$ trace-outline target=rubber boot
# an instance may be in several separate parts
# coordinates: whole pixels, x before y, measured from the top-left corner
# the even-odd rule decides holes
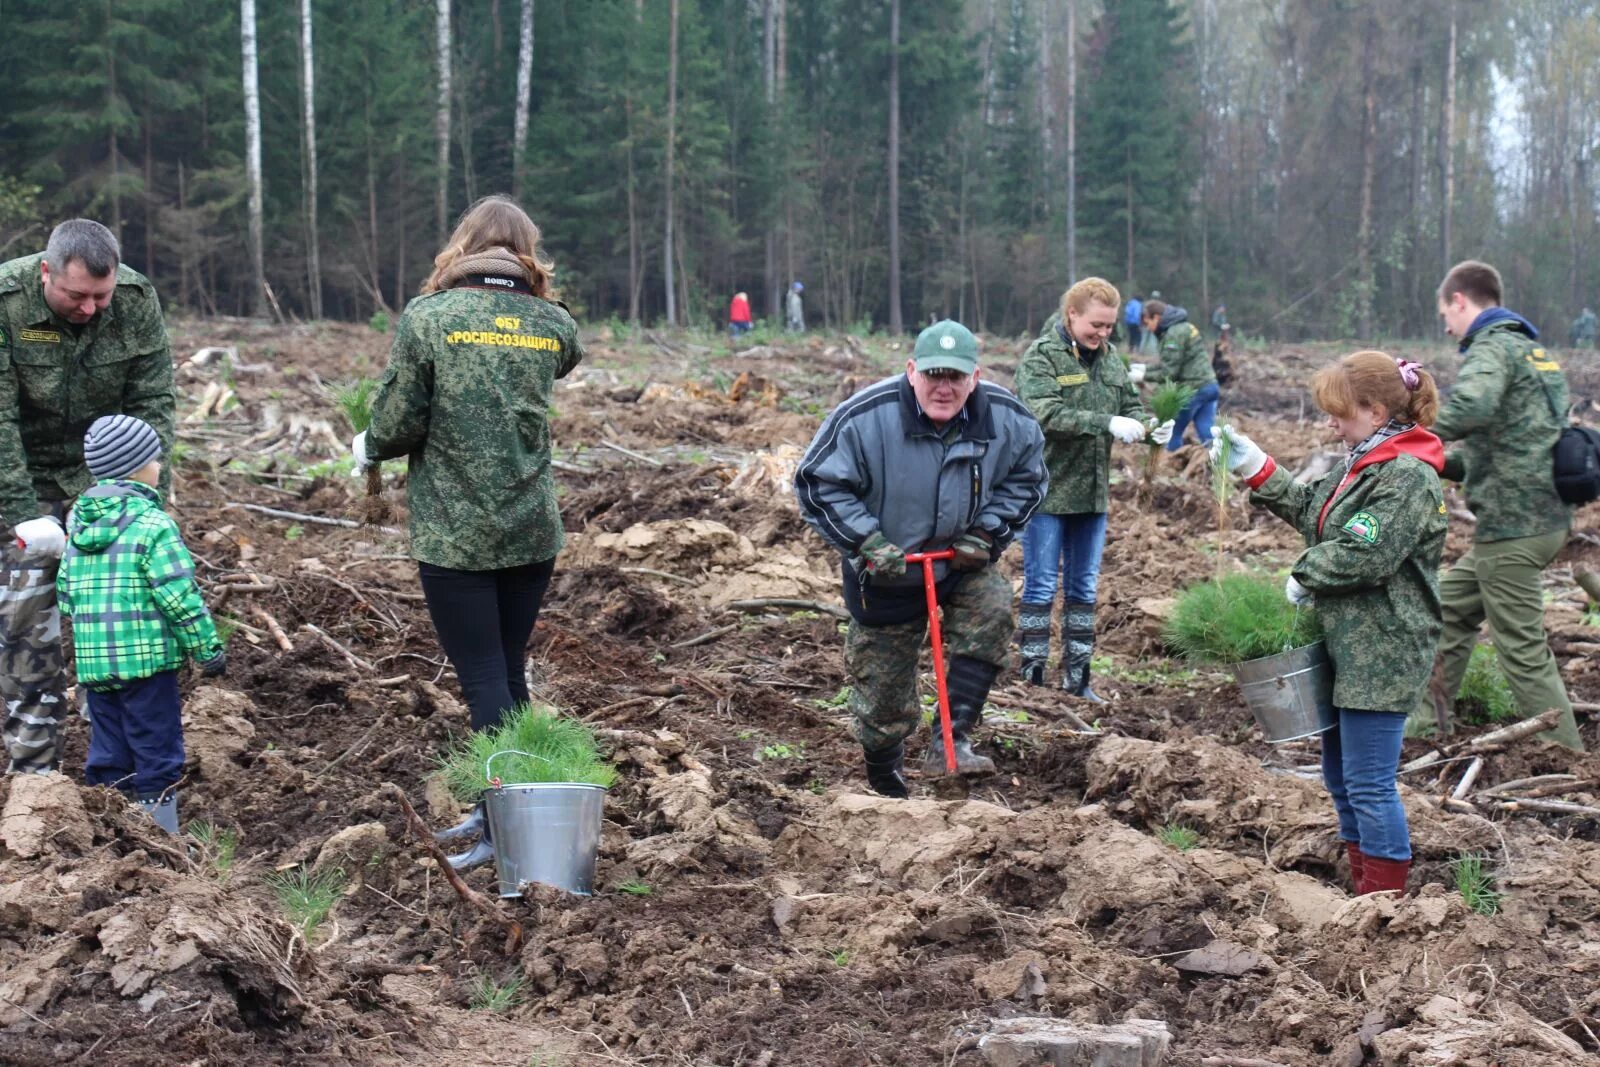
[[[956,773],[966,776],[991,775],[996,769],[993,760],[974,751],[970,736],[980,719],[982,709],[999,670],[996,665],[965,656],[952,656],[947,679],[953,745],[956,762]],[[936,716],[933,723],[932,738],[924,758],[923,775],[932,776],[949,773],[940,722]]]
[[[890,747],[876,751],[864,750],[869,788],[878,794],[897,799],[909,798],[909,789],[902,772],[904,747],[903,742],[897,742]]]
[[[1065,603],[1063,630],[1063,664],[1062,687],[1066,692],[1094,703],[1105,703],[1090,687],[1091,662],[1095,643],[1094,603],[1070,602]]]
[[[1383,892],[1404,892],[1411,864],[1410,860],[1393,860],[1370,856],[1364,856],[1363,870],[1364,878],[1358,889],[1361,895]]]
[[[179,831],[177,797],[176,790],[169,790],[163,793],[140,796],[135,803],[154,820],[159,827],[176,836]]]
[[[447,843],[471,836],[481,836],[486,826],[483,801],[479,801],[461,822],[450,828],[435,832],[434,840],[439,843]]]
[[[1050,646],[1051,603],[1023,603],[1019,607],[1018,643],[1020,664],[1019,671],[1025,684],[1044,686]]]
[[[447,841],[458,840],[476,832],[480,835],[478,841],[467,851],[447,857],[447,861],[455,871],[469,870],[491,861],[495,854],[488,823],[484,811],[484,804],[481,800],[461,824],[435,834],[436,841]]]
[[[1354,890],[1359,895],[1364,879],[1364,869],[1365,857],[1361,850],[1358,842],[1350,841],[1345,841],[1346,850],[1349,862]]]

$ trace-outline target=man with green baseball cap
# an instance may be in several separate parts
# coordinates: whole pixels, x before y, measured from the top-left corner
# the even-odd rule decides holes
[[[945,320],[920,333],[904,374],[885,379],[851,396],[825,420],[797,469],[795,484],[802,516],[842,557],[843,594],[851,618],[844,651],[852,682],[850,706],[865,756],[869,786],[883,796],[906,797],[902,741],[918,727],[917,666],[929,623],[920,570],[907,571],[905,553],[954,549],[955,558],[937,563],[935,574],[949,664],[947,679],[958,773],[993,773],[994,761],[974,751],[971,736],[990,688],[1005,661],[1013,629],[1011,584],[993,564],[1043,500],[1048,483],[1040,424],[1010,391],[980,379],[977,338],[960,323]],[[943,773],[945,756],[936,740],[928,746],[923,774]]]

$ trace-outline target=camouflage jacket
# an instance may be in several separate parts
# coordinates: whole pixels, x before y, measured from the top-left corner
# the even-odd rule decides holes
[[[387,367],[374,402],[366,449],[373,460],[409,456],[408,497],[412,554],[421,561],[454,570],[491,570],[553,559],[565,543],[551,468],[550,414],[554,379],[566,376],[584,357],[574,320],[562,305],[533,296],[521,282],[515,291],[465,284],[411,300],[400,320]]]
[[[1145,414],[1124,362],[1108,340],[1094,357],[1085,359],[1075,340],[1059,325],[1038,337],[1023,355],[1016,377],[1017,395],[1039,421],[1045,436],[1044,456],[1049,475],[1049,488],[1041,509],[1050,514],[1098,513],[1108,511],[1112,439],[1108,426],[1112,415],[1142,418]]]
[[[1207,348],[1199,329],[1187,321],[1181,321],[1168,328],[1160,338],[1160,365],[1149,370],[1149,381],[1171,381],[1198,389],[1216,380]]]
[[[1484,313],[1463,340],[1464,363],[1432,429],[1443,441],[1462,441],[1448,456],[1443,476],[1464,483],[1467,503],[1477,520],[1474,540],[1484,542],[1540,535],[1571,526],[1572,508],[1561,501],[1554,486],[1552,450],[1566,422],[1568,391],[1566,379],[1553,355],[1535,343],[1537,333],[1521,318],[1496,307]]]
[[[0,264],[0,468],[0,520],[11,525],[47,513],[40,501],[71,500],[94,482],[84,463],[83,436],[96,417],[120,412],[143,419],[159,433],[164,455],[169,457],[174,437],[173,356],[159,303],[150,281],[124,264],[117,267],[117,285],[110,304],[85,325],[75,327],[56,316],[45,302],[40,272],[43,253]],[[170,485],[170,465],[164,465],[161,482],[162,496]]]
[[[1405,713],[1417,706],[1429,680],[1442,627],[1438,572],[1445,541],[1447,517],[1437,470],[1443,463],[1443,447],[1432,433],[1416,426],[1389,439],[1359,458],[1347,473],[1341,466],[1311,485],[1300,484],[1270,460],[1251,482],[1252,498],[1299,529],[1309,547],[1295,562],[1291,575],[1313,594],[1335,673],[1334,701],[1340,708]]]

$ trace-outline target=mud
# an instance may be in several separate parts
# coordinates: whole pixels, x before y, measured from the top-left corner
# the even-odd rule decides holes
[[[1223,567],[1285,565],[1298,549],[1289,529],[1235,499],[1219,554],[1206,469],[1194,447],[1166,459],[1141,506],[1142,455],[1121,454],[1103,575],[1098,709],[1001,678],[983,734],[1001,772],[966,789],[919,781],[907,803],[867,794],[843,707],[835,561],[799,520],[787,488],[794,461],[827,406],[905,359],[881,343],[822,339],[735,355],[674,342],[621,346],[596,337],[590,364],[559,392],[554,430],[569,540],[529,652],[537,696],[595,724],[622,775],[609,797],[594,897],[541,892],[505,904],[524,936],[511,954],[499,929],[447,887],[384,787],[393,782],[436,827],[460,813],[430,778],[438,753],[468,727],[454,679],[433,638],[403,537],[248,511],[246,503],[329,519],[348,519],[365,491],[361,481],[319,468],[343,432],[320,386],[381,365],[386,338],[356,327],[278,329],[221,321],[182,327],[179,349],[232,345],[236,408],[185,423],[175,504],[217,615],[234,623],[227,680],[187,687],[183,816],[238,833],[230,865],[199,838],[166,839],[110,792],[79,787],[86,725],[68,724],[64,777],[0,781],[0,1062],[544,1064],[982,1064],[978,1041],[998,1021],[1036,1014],[1086,1023],[1164,1020],[1174,1065],[1233,1055],[1283,1064],[1549,1065],[1591,1062],[1600,1048],[1600,826],[1585,817],[1503,811],[1481,798],[1474,815],[1440,810],[1465,765],[1453,762],[1404,778],[1417,863],[1405,898],[1351,898],[1331,807],[1315,777],[1316,744],[1265,745],[1226,675],[1167,660],[1158,635],[1173,593]],[[1321,432],[1300,418],[1304,381],[1332,348],[1251,353],[1249,383],[1228,397],[1229,415],[1293,470],[1324,448]],[[1576,701],[1600,701],[1591,647],[1600,642],[1569,571],[1600,556],[1600,521],[1590,508],[1549,580],[1549,629]],[[1535,775],[1572,774],[1566,802],[1596,803],[1600,760],[1527,741],[1487,755],[1477,788]],[[299,868],[340,872],[343,889],[310,937],[293,924],[266,880]],[[1475,913],[1455,889],[1452,862],[1465,852],[1485,855],[1502,898],[1495,915]],[[215,364],[180,373],[187,414],[223,372]],[[483,982],[517,990],[502,1012],[484,1008]],[[994,344],[999,380],[1020,347]],[[1095,721],[1099,733],[1074,733],[1067,708]],[[386,503],[404,504],[396,471],[386,471]],[[1171,826],[1195,833],[1187,851],[1168,843]],[[1450,550],[1464,551],[1471,531],[1456,522]],[[731,605],[774,597],[815,606]],[[1437,746],[1408,740],[1408,760]],[[490,871],[467,880],[491,893]],[[1020,578],[1016,549],[1001,564]]]

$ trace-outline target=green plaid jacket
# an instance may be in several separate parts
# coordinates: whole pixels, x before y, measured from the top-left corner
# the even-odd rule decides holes
[[[69,543],[58,575],[57,590],[61,614],[72,619],[78,681],[91,688],[111,688],[180,667],[186,654],[199,663],[214,658],[224,648],[194,578],[194,566],[174,521],[162,510],[156,490],[131,480],[103,479],[80,496],[69,519]]]

